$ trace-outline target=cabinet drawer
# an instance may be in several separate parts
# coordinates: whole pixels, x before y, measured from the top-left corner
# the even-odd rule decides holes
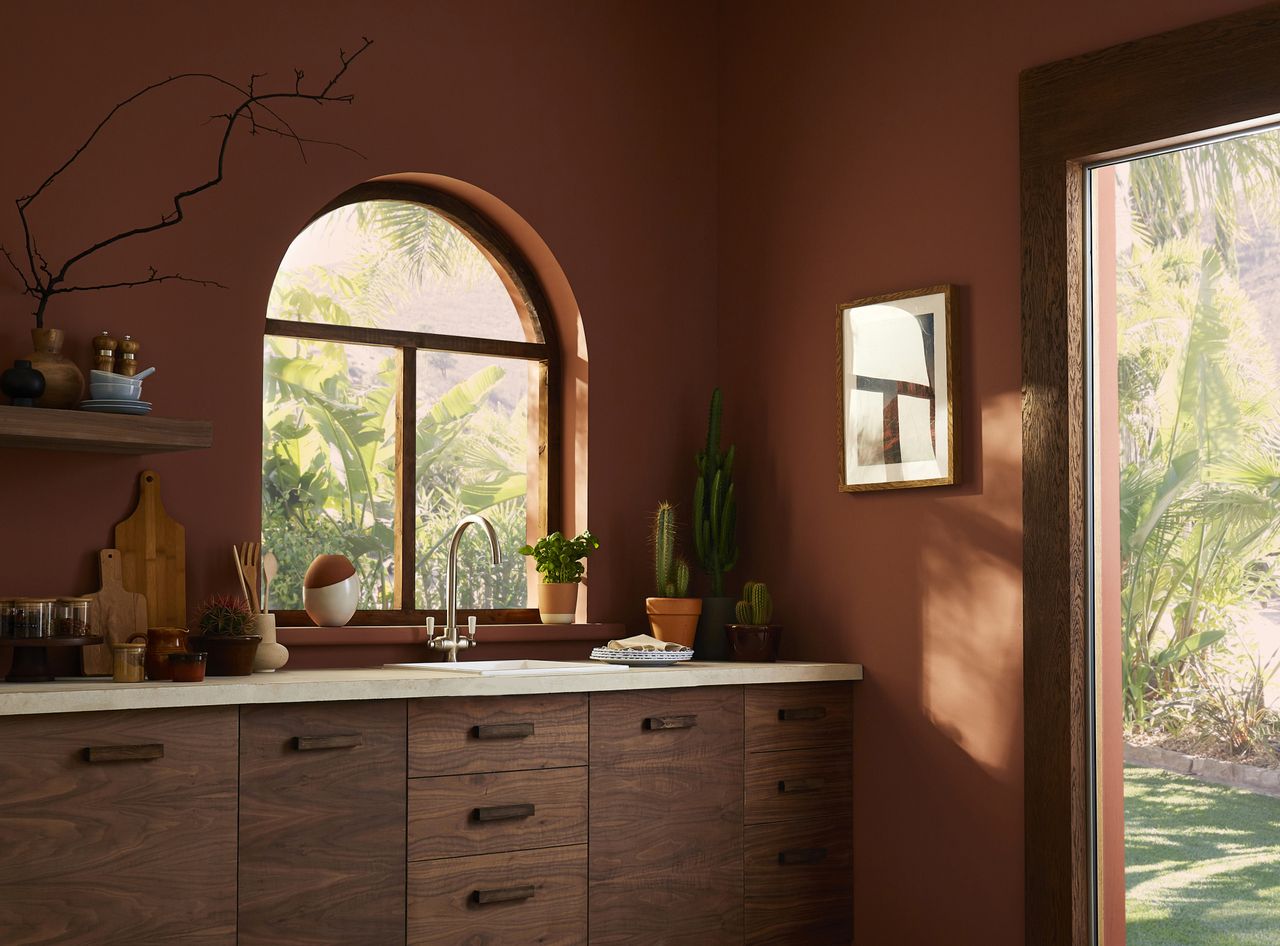
[[[751,826],[746,829],[745,856],[746,944],[793,944],[797,946],[820,946],[849,943],[852,937],[853,887],[851,814],[842,818]]]
[[[236,779],[236,708],[216,707],[83,713],[0,718],[0,941],[7,946],[22,944],[182,943],[209,946],[235,943]]]
[[[408,916],[408,943],[412,946],[457,946],[461,944],[501,943],[505,946],[536,944],[543,946],[579,946],[587,942],[587,852],[584,844],[538,851],[486,855],[416,863],[409,865]]]
[[[409,712],[409,774],[413,777],[553,768],[585,765],[587,760],[587,698],[585,694],[552,694],[514,697],[465,697],[428,699],[411,702]]]
[[[746,714],[746,749],[750,752],[829,746],[850,747],[852,739],[852,684],[843,682],[810,684],[773,684],[747,687],[745,700]]]
[[[242,706],[240,735],[239,946],[320,946],[324,944],[392,944],[404,942],[405,842],[405,702],[393,700]]]
[[[814,818],[847,818],[852,806],[852,750],[848,748],[833,749],[808,749],[749,754],[746,759],[746,780],[745,799],[747,824]]]
[[[585,767],[423,778],[409,780],[409,860],[422,860],[515,851],[587,843],[587,771]]]

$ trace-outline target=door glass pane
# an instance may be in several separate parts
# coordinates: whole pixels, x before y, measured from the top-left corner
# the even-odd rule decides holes
[[[400,356],[395,349],[325,343],[268,336],[264,343],[263,478],[263,548],[276,554],[280,572],[270,588],[272,608],[301,609],[302,578],[311,561],[320,553],[345,554],[355,565],[362,581],[360,609],[392,608],[393,600],[395,484],[395,418]]]
[[[269,318],[363,326],[516,341],[542,341],[541,333],[518,309],[498,269],[463,229],[423,205],[406,201],[372,200],[343,206],[319,218],[295,238],[281,264],[270,303]]]
[[[516,552],[527,540],[533,503],[529,499],[538,466],[528,456],[538,441],[529,428],[531,387],[540,375],[537,363],[485,356],[423,351],[417,354],[417,592],[419,608],[444,608],[448,544],[458,520],[471,513],[480,513],[490,520],[497,532],[504,561],[497,567],[491,563],[488,543],[481,529],[470,527],[460,546],[458,607],[524,608],[528,600],[525,559]]]

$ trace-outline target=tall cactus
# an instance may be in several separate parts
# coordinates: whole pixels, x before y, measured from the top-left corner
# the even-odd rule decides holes
[[[758,625],[767,625],[772,618],[773,608],[772,600],[765,584],[761,582],[749,581],[744,586],[742,599],[736,603],[735,614],[739,624]]]
[[[695,485],[693,505],[693,524],[695,549],[703,570],[710,576],[713,594],[718,597],[724,594],[724,575],[735,566],[738,556],[736,537],[736,509],[733,478],[735,447],[731,444],[726,452],[720,450],[722,391],[717,387],[711,396],[706,447],[695,456],[698,475]]]
[[[667,587],[672,582],[676,558],[675,552],[677,535],[677,529],[674,507],[668,502],[664,501],[659,504],[654,520],[652,541],[654,556],[655,587],[657,596],[671,596],[666,594]]]

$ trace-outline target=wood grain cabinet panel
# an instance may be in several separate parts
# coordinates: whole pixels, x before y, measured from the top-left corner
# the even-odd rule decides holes
[[[830,746],[838,746],[851,750],[852,730],[852,684],[847,682],[772,684],[746,687],[746,751],[755,752]]]
[[[411,779],[409,783],[409,857],[410,861],[525,850],[587,843],[587,768],[574,768]]]
[[[743,699],[741,687],[710,687],[698,689],[628,691],[592,694],[590,713],[590,943],[595,944],[740,944],[743,934]]]
[[[416,777],[582,766],[587,763],[587,696],[583,694],[548,694],[530,696],[437,698],[412,701],[409,710],[409,775]]]
[[[233,706],[8,717],[0,719],[0,941],[6,946],[104,944],[233,946],[236,936],[236,711]]]
[[[582,845],[543,850],[419,862],[409,865],[408,940],[410,946],[477,946],[496,943],[505,946],[580,946],[587,942],[587,849]]]
[[[846,818],[852,807],[852,752],[847,748],[750,753],[746,757],[746,785],[745,789],[746,821],[747,825],[811,818]]]
[[[776,946],[831,946],[852,942],[853,897],[852,826],[850,810],[842,816],[815,821],[789,822],[750,826],[746,829],[745,856],[746,943]]]
[[[391,946],[405,941],[406,786],[406,705],[402,700],[241,706],[240,734],[239,946]]]

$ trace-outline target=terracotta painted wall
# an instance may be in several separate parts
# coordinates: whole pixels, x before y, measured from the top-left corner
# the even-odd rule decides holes
[[[352,69],[342,88],[357,95],[355,106],[292,110],[303,133],[347,143],[366,157],[314,147],[305,166],[282,139],[241,137],[232,145],[225,184],[189,202],[182,226],[120,247],[83,273],[89,279],[139,275],[148,265],[223,282],[228,291],[173,285],[61,298],[48,311],[49,324],[64,328],[85,364],[88,339],[104,328],[142,338],[144,363],[160,366],[145,390],[161,414],[213,419],[216,446],[210,451],[142,459],[0,450],[0,526],[5,594],[70,593],[96,587],[96,549],[110,544],[113,525],[133,507],[137,472],[149,465],[161,473],[168,510],[188,527],[190,600],[233,587],[227,548],[258,530],[262,318],[275,267],[291,239],[314,211],[351,185],[379,175],[422,171],[465,181],[504,202],[540,237],[571,286],[585,326],[591,367],[590,526],[605,542],[592,567],[592,618],[641,622],[648,572],[643,529],[649,507],[688,488],[689,448],[702,424],[701,405],[715,369],[715,7],[677,2],[437,2],[298,3],[233,0],[217,5],[162,2],[10,4],[0,18],[6,36],[56,36],[58,41],[12,44],[0,64],[7,89],[5,148],[0,148],[0,242],[14,247],[19,233],[9,199],[26,192],[62,161],[112,105],[137,88],[178,71],[209,71],[240,80],[265,70],[289,82],[295,65],[320,78],[366,34],[376,43]],[[218,131],[202,121],[225,105],[198,94],[167,92],[128,114],[74,174],[33,208],[42,244],[51,257],[132,223],[154,221],[178,187],[210,164]],[[0,265],[0,363],[29,350],[27,307],[12,273]]]
[[[1020,371],[1017,75],[1024,68],[1248,7],[1249,3],[1203,0],[942,3],[929,1],[780,3],[723,2],[720,29],[720,365],[740,460],[740,507],[749,547],[739,575],[770,580],[792,656],[863,661],[868,671],[857,698],[856,936],[859,943],[1006,946],[1023,942]],[[836,493],[835,310],[840,301],[940,282],[957,285],[965,476],[956,488],[846,495]]]

